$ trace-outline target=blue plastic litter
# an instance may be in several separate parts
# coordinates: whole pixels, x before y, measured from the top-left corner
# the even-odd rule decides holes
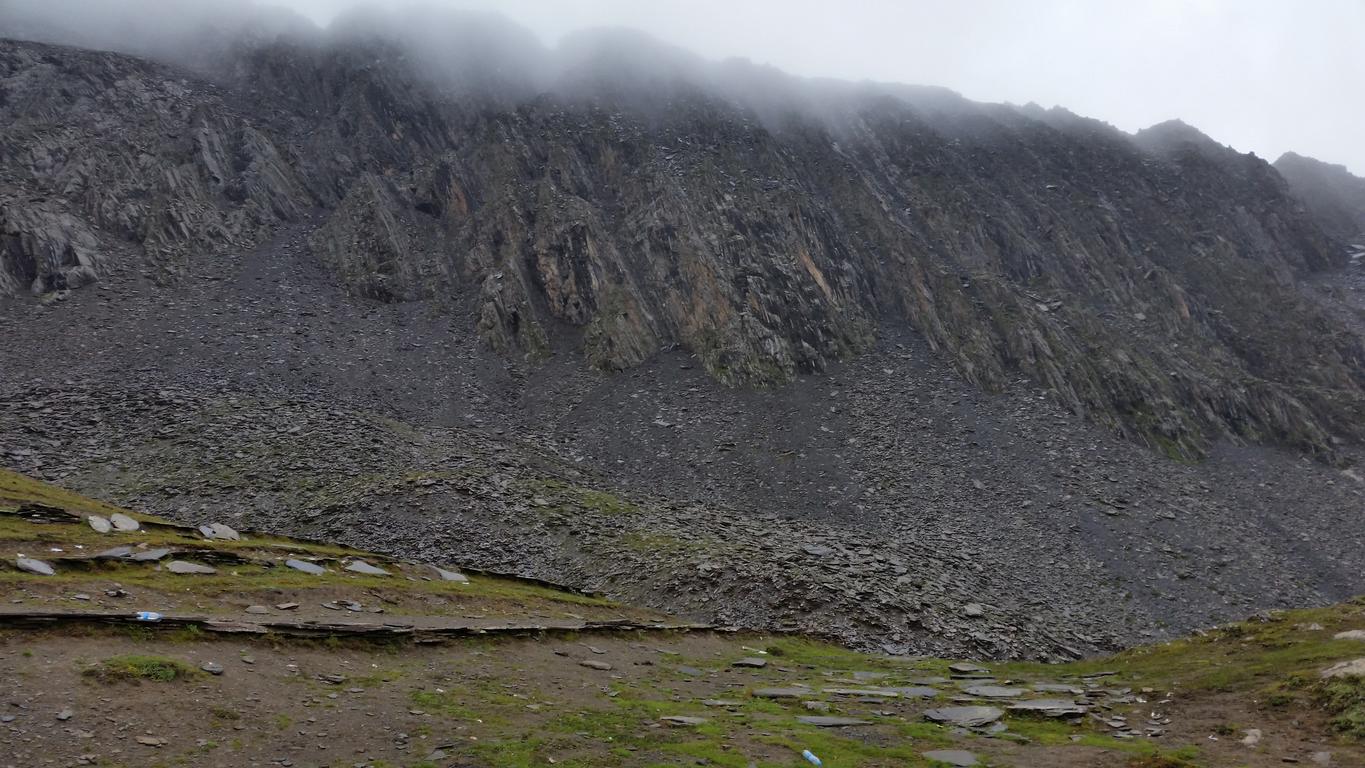
[[[135,618],[140,621],[151,622],[158,622],[163,618],[161,613],[149,611],[140,611],[135,614]]]
[[[807,761],[816,766],[822,766],[822,760],[809,750],[803,750],[802,755]]]

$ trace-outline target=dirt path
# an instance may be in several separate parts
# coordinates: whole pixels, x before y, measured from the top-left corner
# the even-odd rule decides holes
[[[799,750],[810,748],[831,767],[927,765],[921,753],[939,749],[968,749],[989,766],[1121,767],[1162,750],[1192,759],[1188,765],[1269,767],[1291,758],[1308,763],[1315,752],[1334,752],[1334,766],[1360,765],[1365,751],[1324,742],[1321,718],[1310,713],[1267,713],[1239,697],[1204,696],[1161,705],[1173,724],[1161,739],[1124,742],[1104,736],[1105,729],[1009,718],[1010,738],[1028,737],[1028,745],[925,723],[923,710],[952,704],[954,683],[936,678],[941,695],[933,699],[838,695],[828,690],[875,690],[933,676],[913,665],[853,667],[801,656],[769,656],[762,670],[731,665],[760,647],[782,647],[764,638],[736,638],[699,634],[633,633],[607,637],[462,642],[401,650],[333,643],[285,644],[236,639],[230,641],[98,633],[83,637],[8,632],[0,636],[0,699],[7,719],[0,728],[11,748],[8,764],[25,765],[41,761],[112,766],[173,765],[497,766],[802,765]],[[92,672],[131,656],[184,664],[183,679],[164,681]],[[817,728],[797,721],[802,716],[843,716],[869,723],[847,728]],[[761,689],[810,686],[800,697],[766,699]],[[1255,748],[1241,744],[1242,729],[1255,726],[1264,734]],[[704,720],[690,725],[670,725],[670,716]],[[222,666],[221,675],[198,671],[206,662]]]

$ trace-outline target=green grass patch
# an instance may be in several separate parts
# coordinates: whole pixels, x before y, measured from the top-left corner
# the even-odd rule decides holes
[[[149,681],[154,682],[168,682],[187,679],[200,675],[199,671],[181,661],[162,657],[139,655],[122,655],[103,660],[95,665],[82,670],[82,675],[102,683],[133,682]]]
[[[542,496],[558,507],[571,506],[605,515],[613,516],[634,515],[640,512],[638,505],[606,491],[580,486],[554,479],[539,479],[523,482],[524,488],[529,494]]]
[[[106,516],[116,513],[122,513],[137,518],[145,517],[107,503],[85,497],[81,495],[9,470],[0,469],[0,510],[14,510],[25,504],[39,504],[79,513]]]
[[[1365,740],[1365,678],[1355,677],[1344,677],[1325,680],[1316,684],[1313,691],[1315,700],[1326,710],[1331,717],[1330,723],[1333,729],[1348,737],[1359,740]]]

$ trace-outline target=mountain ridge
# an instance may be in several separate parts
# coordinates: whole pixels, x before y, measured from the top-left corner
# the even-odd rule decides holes
[[[190,173],[153,194],[160,222],[104,219],[127,202],[111,191],[85,211],[85,223],[120,230],[172,273],[198,233],[251,242],[315,206],[337,211],[313,238],[314,251],[355,294],[381,300],[444,299],[479,288],[479,331],[489,346],[534,357],[566,331],[590,362],[605,369],[630,369],[658,348],[678,343],[698,354],[711,374],[730,384],[779,384],[865,348],[878,324],[908,322],[977,386],[998,390],[1016,368],[1045,383],[1064,402],[1112,428],[1179,456],[1199,457],[1212,436],[1227,434],[1333,455],[1333,437],[1359,440],[1363,397],[1360,340],[1301,331],[1331,321],[1292,287],[1300,276],[1344,266],[1346,253],[1295,205],[1280,177],[1264,162],[1225,151],[1168,149],[1164,162],[1130,149],[1127,136],[1088,124],[1047,127],[1014,108],[953,101],[921,109],[887,96],[842,96],[839,127],[788,112],[782,128],[687,85],[673,96],[655,90],[642,107],[609,89],[587,105],[545,94],[518,106],[448,95],[424,83],[401,55],[352,43],[300,46],[278,42],[239,50],[228,80],[207,90],[275,111],[265,122],[243,129],[201,121],[200,149],[163,160]],[[69,270],[78,283],[95,270],[80,216],[10,202],[11,230]],[[1275,345],[1248,342],[1237,328],[1255,326],[1278,337]],[[1234,283],[1275,300],[1248,304],[1224,289]],[[1127,174],[1126,190],[1105,190],[1095,172]],[[1287,323],[1263,307],[1287,302],[1304,322]],[[11,294],[33,268],[7,266]],[[11,165],[10,175],[41,181],[43,173]],[[1184,258],[1191,230],[1209,234]]]

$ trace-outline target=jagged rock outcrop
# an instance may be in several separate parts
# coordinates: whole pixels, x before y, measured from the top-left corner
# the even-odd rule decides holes
[[[1275,161],[1274,167],[1288,182],[1292,190],[1326,231],[1336,237],[1354,243],[1365,242],[1365,179],[1354,175],[1344,166],[1331,164],[1291,152],[1283,155]]]
[[[100,262],[99,242],[82,219],[60,210],[47,201],[22,201],[0,198],[0,293],[17,294],[26,291],[37,294],[80,287],[98,280],[97,266]]]
[[[1187,126],[1166,124],[1133,137],[1062,111],[977,104],[939,90],[810,84],[732,64],[709,68],[672,53],[646,69],[632,69],[632,48],[582,41],[557,71],[538,50],[526,72],[498,69],[496,81],[440,68],[432,49],[352,32],[331,38],[258,43],[234,49],[209,83],[126,57],[19,43],[3,44],[4,117],[28,129],[6,137],[5,178],[60,200],[102,237],[130,240],[168,273],[192,253],[238,248],[314,206],[328,211],[309,241],[318,259],[358,297],[474,307],[472,327],[495,349],[535,359],[548,349],[575,349],[603,370],[630,368],[672,344],[692,350],[716,378],[735,385],[776,385],[868,348],[880,326],[909,324],[975,385],[998,391],[1021,372],[1043,384],[1066,406],[1175,456],[1196,456],[1220,434],[1295,446],[1331,457],[1334,440],[1365,438],[1365,349],[1297,288],[1304,276],[1345,265],[1346,251],[1296,203],[1283,179],[1267,163],[1220,146]],[[67,154],[57,178],[24,156],[36,144]],[[64,126],[55,139],[37,133],[51,123]],[[121,125],[120,142],[99,126]]]
[[[9,294],[20,286],[41,292],[69,285],[75,273],[85,283],[112,266],[106,255],[136,248],[147,263],[166,276],[182,273],[192,255],[220,253],[252,244],[278,224],[313,206],[312,196],[290,168],[293,161],[231,103],[218,87],[130,57],[44,46],[6,44],[0,47],[0,99],[7,128],[0,140],[0,183],[3,187],[5,255],[0,286]]]

